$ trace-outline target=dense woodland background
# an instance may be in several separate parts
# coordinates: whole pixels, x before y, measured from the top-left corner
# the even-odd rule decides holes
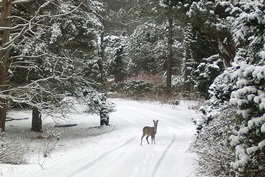
[[[265,138],[265,37],[264,33],[265,21],[265,12],[264,0],[232,0],[228,1],[216,0],[211,1],[201,0],[194,1],[184,0],[39,0],[13,1],[12,5],[6,0],[2,0],[0,36],[1,36],[0,61],[0,116],[1,130],[5,131],[6,111],[13,108],[26,109],[32,108],[33,112],[32,131],[41,131],[41,113],[52,114],[59,111],[63,115],[71,104],[65,97],[75,97],[87,105],[87,110],[100,115],[100,125],[108,125],[109,118],[108,113],[112,111],[114,106],[106,100],[107,95],[115,95],[137,99],[142,98],[156,99],[168,102],[183,98],[202,98],[206,100],[201,110],[204,114],[203,121],[198,123],[198,133],[191,149],[199,155],[198,166],[198,172],[210,176],[262,176],[265,172]],[[4,9],[11,7],[10,14]]]

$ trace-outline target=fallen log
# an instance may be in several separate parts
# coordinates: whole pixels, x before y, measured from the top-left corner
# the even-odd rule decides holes
[[[20,120],[28,120],[30,118],[13,118],[7,117],[6,120],[7,121]]]
[[[77,124],[64,124],[60,125],[55,125],[55,127],[70,127],[77,126]]]

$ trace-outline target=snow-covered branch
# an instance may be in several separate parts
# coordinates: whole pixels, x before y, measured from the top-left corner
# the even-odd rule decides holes
[[[14,47],[14,43],[22,36],[28,31],[29,31],[34,34],[35,33],[36,33],[33,28],[37,27],[35,26],[44,26],[42,23],[44,19],[51,18],[57,18],[63,16],[69,15],[75,12],[82,4],[83,3],[81,3],[72,10],[71,11],[60,14],[53,14],[55,15],[47,14],[40,14],[41,11],[46,7],[51,4],[55,5],[53,2],[53,0],[49,0],[41,5],[37,10],[31,19],[28,20],[22,17],[18,16],[10,16],[9,18],[22,20],[23,21],[26,23],[22,24],[17,24],[16,26],[10,27],[0,27],[0,31],[3,30],[19,30],[19,32],[13,35],[12,39],[2,47],[0,47],[0,51],[4,51],[11,48],[12,47]],[[25,2],[30,2],[28,1],[22,1]],[[50,26],[45,26],[48,27]]]
[[[33,0],[13,0],[12,4],[16,4],[29,2],[35,1]],[[0,0],[0,3],[2,3],[2,0]]]

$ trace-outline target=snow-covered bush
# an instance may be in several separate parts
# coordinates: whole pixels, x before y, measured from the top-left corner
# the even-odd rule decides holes
[[[42,139],[42,143],[40,151],[42,152],[43,157],[45,157],[45,158],[50,156],[52,151],[53,151],[60,139],[60,137],[63,131],[61,128],[55,127],[50,125],[46,125],[43,129],[43,133],[38,136],[37,138]]]
[[[264,173],[264,154],[265,142],[264,138],[265,116],[264,112],[265,108],[265,85],[264,81],[265,77],[265,67],[247,64],[246,51],[242,49],[237,53],[235,60],[231,68],[227,68],[224,73],[217,77],[209,90],[210,98],[204,106],[202,110],[205,115],[204,120],[201,126],[203,127],[197,136],[193,147],[197,147],[195,151],[199,154],[200,158],[199,163],[199,172],[204,174],[216,176],[217,172],[221,173],[228,172],[233,174],[237,173],[238,176],[254,176],[254,174],[260,174]],[[217,161],[225,165],[224,167],[220,166],[218,168],[214,165]],[[228,154],[221,154],[222,152],[219,148],[225,148]],[[206,148],[206,144],[210,144]],[[216,169],[213,171],[208,169]],[[231,168],[234,172],[230,171]]]
[[[145,82],[150,83],[154,85],[166,85],[165,77],[163,75],[159,74],[152,74],[146,73],[143,73],[139,74],[135,76],[133,76],[127,77],[125,82],[128,83],[136,80],[140,80]]]
[[[165,72],[167,68],[167,64],[168,50],[167,46],[168,44],[167,37],[168,39],[167,32],[167,24],[163,22],[158,23],[150,22],[139,26],[135,29],[133,34],[129,38],[130,42],[128,47],[129,55],[133,64],[130,65],[130,73],[134,74],[147,73],[145,72],[154,74],[158,73],[160,74]],[[174,26],[173,34],[174,33],[172,48],[173,46],[173,73],[177,73],[180,69],[181,70],[183,54],[183,47],[180,40],[183,36],[177,36],[182,33],[181,28]]]
[[[230,29],[233,35],[234,42],[237,46],[237,52],[235,53],[234,62],[220,75],[215,79],[209,90],[210,98],[203,110],[205,114],[205,118],[201,125],[203,127],[197,136],[196,142],[204,142],[204,137],[208,139],[219,140],[210,146],[204,149],[196,149],[201,157],[205,155],[208,159],[204,158],[200,159],[200,172],[213,176],[218,175],[211,170],[216,168],[215,163],[207,163],[210,161],[224,163],[228,164],[223,169],[219,168],[220,176],[226,176],[230,174],[234,176],[263,176],[265,173],[265,85],[265,69],[264,65],[265,61],[265,47],[264,43],[265,39],[264,29],[265,25],[264,14],[264,2],[259,0],[253,1],[246,0],[233,5],[229,2],[225,1],[218,4],[224,9],[226,19],[231,23]],[[225,155],[220,155],[219,160],[215,158],[219,153],[213,154],[211,149],[216,149],[220,148],[219,146],[225,147],[230,157],[226,159]],[[229,171],[230,168],[232,173],[222,174],[223,171]],[[198,148],[204,147],[199,143]],[[224,117],[224,122],[219,118]],[[207,170],[212,172],[207,174]],[[222,142],[230,142],[225,144]],[[219,139],[221,133],[222,137]],[[206,152],[207,149],[211,151]]]
[[[231,94],[230,104],[236,106],[238,110],[237,112],[237,116],[235,120],[239,129],[230,137],[231,141],[231,145],[235,147],[236,160],[231,164],[240,174],[244,175],[253,176],[259,174],[264,174],[265,170],[265,102],[265,65],[262,66],[249,64],[248,60],[240,61],[241,58],[236,58],[237,60],[233,66],[237,70],[232,74],[232,79],[235,80],[235,85],[233,90]]]
[[[115,111],[115,104],[111,102],[107,101],[106,95],[104,93],[100,93],[93,91],[88,91],[84,93],[85,99],[88,106],[87,112],[94,113],[95,113],[99,114],[102,107],[104,107],[106,108],[111,112]]]
[[[143,81],[139,80],[135,80],[137,81],[132,81],[128,83],[124,86],[124,89],[127,95],[131,97],[138,98],[144,97],[145,94],[152,91],[153,85],[153,84]]]
[[[165,38],[165,26],[164,24],[160,25],[157,25],[153,23],[147,23],[137,27],[134,31],[134,32],[130,37],[130,43],[129,47],[130,57],[135,65],[131,65],[130,69],[132,74],[133,73],[148,72],[155,73],[163,71],[166,67],[166,60],[163,58],[166,58],[167,44]]]
[[[105,51],[105,57],[107,61],[108,69],[108,73],[110,78],[114,78],[114,82],[119,82],[123,80],[127,75],[127,71],[131,64],[131,60],[128,56],[128,37],[122,36],[117,36],[109,35],[103,38],[106,46]]]
[[[225,9],[232,15],[226,18],[232,22],[232,32],[235,43],[240,47],[235,57],[234,62],[232,67],[234,71],[231,77],[234,82],[233,90],[231,93],[230,104],[238,108],[237,117],[234,118],[238,128],[235,130],[233,135],[230,136],[231,144],[234,148],[236,157],[232,165],[237,172],[237,176],[262,176],[265,172],[265,154],[264,156],[265,148],[265,133],[264,129],[265,125],[265,69],[264,65],[265,61],[265,47],[264,43],[265,41],[264,26],[265,28],[264,3],[262,0],[253,1],[247,1],[239,2],[235,6],[231,6]]]
[[[106,95],[104,93],[100,93],[93,91],[85,91],[84,94],[84,98],[85,104],[87,108],[87,112],[92,113],[99,114],[100,116],[100,125],[109,125],[109,113],[115,111],[115,104],[111,102],[107,101]]]
[[[218,56],[220,55],[214,55],[207,58],[203,58],[201,62],[197,67],[197,69],[192,72],[192,77],[191,79],[194,84],[196,89],[202,93],[209,88],[215,78],[223,71],[224,67],[222,59]]]
[[[218,106],[211,110],[212,112],[206,115],[205,114],[205,119],[210,119],[215,118],[209,122],[205,125],[199,125],[198,128],[198,133],[195,140],[190,148],[191,151],[197,153],[199,157],[197,160],[198,166],[197,171],[199,175],[206,176],[232,176],[236,175],[231,166],[231,161],[235,159],[234,154],[229,142],[229,135],[231,134],[234,124],[232,115],[236,112],[228,105],[224,104],[222,107],[218,107]],[[209,101],[207,104],[211,104]],[[199,127],[203,126],[203,128]]]
[[[26,148],[24,147],[23,146],[19,140],[19,138],[11,140],[13,141],[7,141],[5,133],[1,133],[0,136],[0,163],[17,164],[21,164],[26,162],[24,155],[26,154]]]
[[[191,147],[191,151],[195,152],[199,155],[198,162],[198,167],[197,172],[204,175],[209,176],[234,176],[235,173],[232,168],[231,163],[235,158],[234,153],[230,145],[229,137],[232,133],[235,125],[234,118],[236,112],[235,108],[230,105],[229,104],[230,95],[233,87],[233,83],[231,79],[231,74],[234,71],[227,69],[220,75],[215,79],[209,90],[209,100],[200,108],[204,115],[202,121],[197,123],[197,127],[198,133],[194,142]]]

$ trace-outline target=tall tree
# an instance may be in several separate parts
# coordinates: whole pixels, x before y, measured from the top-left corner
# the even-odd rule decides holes
[[[1,48],[0,53],[0,91],[4,93],[6,92],[7,86],[7,76],[9,65],[9,47],[7,44],[9,41],[10,29],[11,23],[11,19],[9,18],[11,14],[11,12],[12,0],[2,0],[1,17],[0,26],[1,24],[0,33],[0,40],[1,38],[0,44]],[[8,106],[8,102],[6,98],[0,97],[0,132],[5,130],[5,123]]]
[[[102,29],[102,25],[93,9],[99,9],[95,6],[102,4],[90,1],[91,5],[78,2],[54,0],[42,2],[38,1],[33,3],[23,4],[15,6],[14,11],[17,15],[12,16],[14,24],[13,27],[12,40],[8,43],[11,48],[10,66],[10,70],[7,82],[8,88],[5,90],[0,89],[0,97],[10,101],[13,104],[25,104],[34,108],[32,125],[37,125],[31,129],[37,131],[41,131],[41,113],[45,110],[51,110],[62,108],[68,104],[62,99],[69,95],[80,97],[87,90],[92,90],[96,94],[95,89],[100,87],[98,61],[99,55],[97,48],[99,45],[97,40]],[[98,105],[98,108],[104,104]]]
[[[201,96],[207,97],[208,95],[207,90],[214,80],[218,74],[223,71],[225,67],[229,67],[231,62],[233,61],[235,51],[231,33],[229,30],[229,22],[221,18],[218,18],[218,14],[215,13],[217,8],[215,3],[211,1],[207,1],[207,3],[200,1],[196,2],[189,3],[188,9],[186,9],[187,19],[187,24],[185,40],[190,49],[191,60],[189,68],[191,68],[190,81],[194,84],[196,89],[200,92]],[[220,60],[214,57],[217,53],[219,57],[223,61],[222,65]],[[216,64],[217,67],[213,67],[213,63]]]
[[[171,87],[172,83],[172,74],[173,52],[173,3],[169,3],[167,12],[168,14],[168,50],[167,67],[167,87]]]

